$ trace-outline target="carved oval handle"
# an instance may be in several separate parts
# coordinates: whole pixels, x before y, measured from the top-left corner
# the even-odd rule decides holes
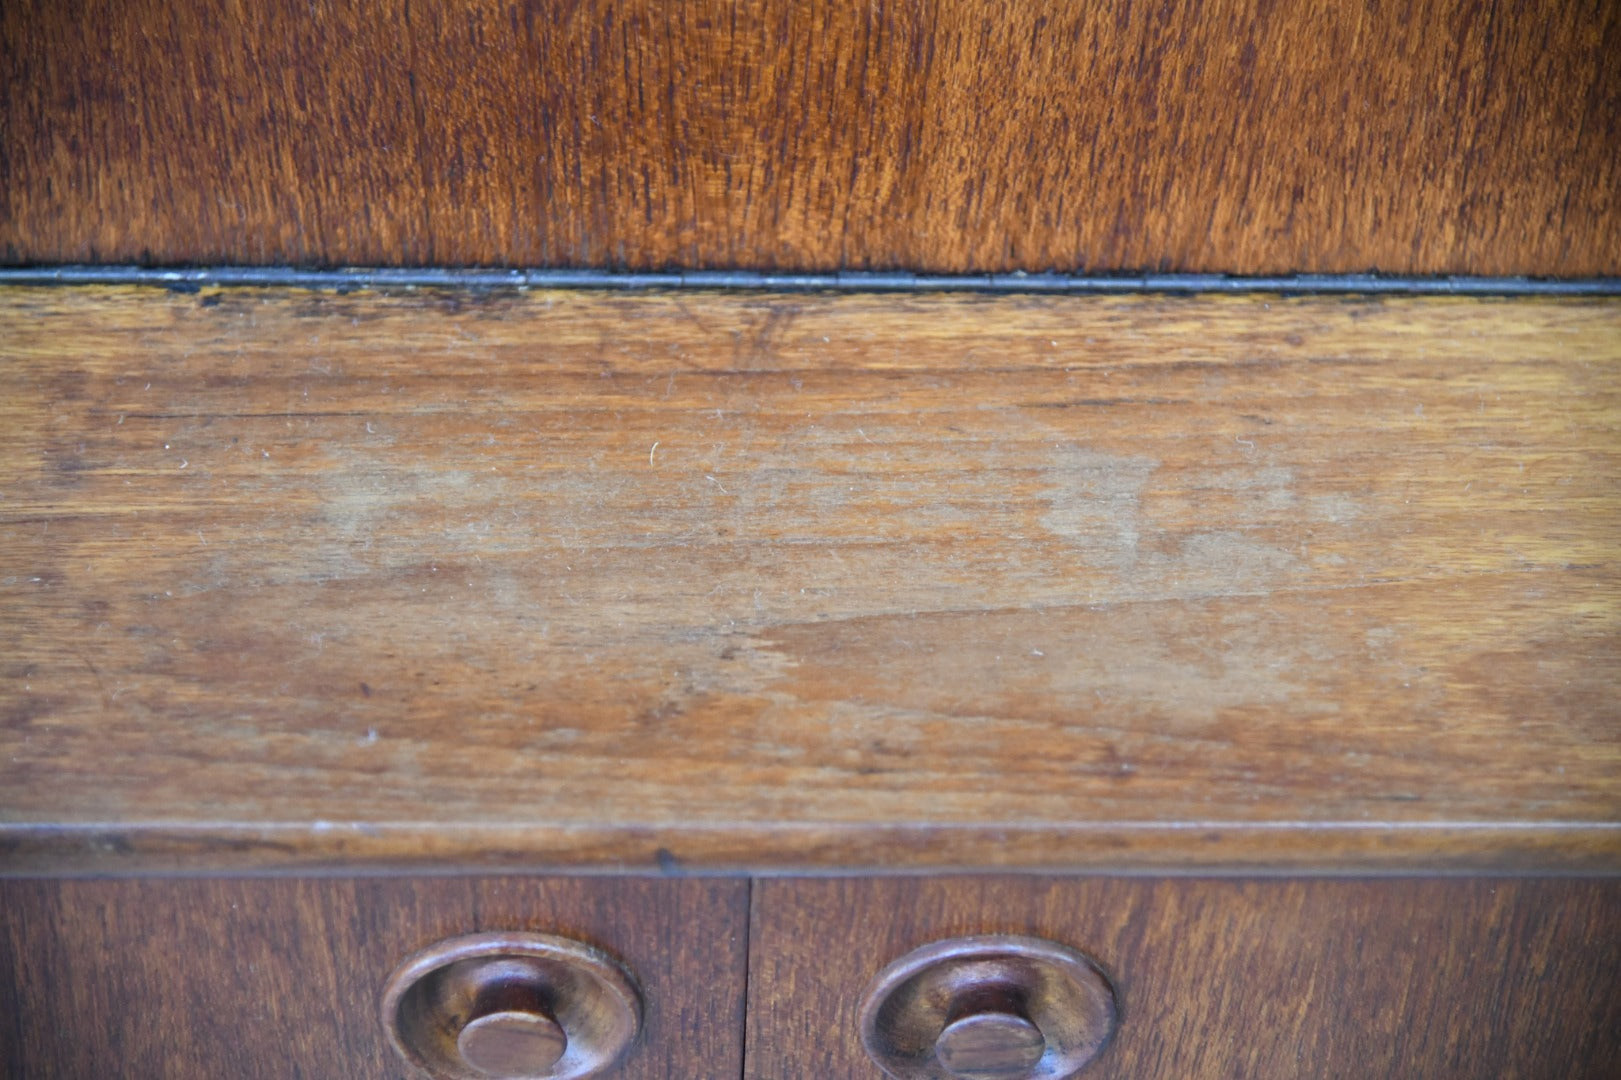
[[[1117,1016],[1116,998],[1107,979],[1089,959],[1072,949],[1034,937],[982,936],[944,941],[925,946],[890,964],[869,986],[860,1017],[862,1041],[873,1060],[896,1080],[1060,1080],[1074,1075],[1102,1049],[1113,1031]]]
[[[409,959],[387,980],[381,1014],[392,1045],[406,1060],[437,1080],[579,1080],[599,1074],[616,1063],[638,1036],[642,1010],[640,994],[630,975],[608,955],[584,943],[544,934],[490,933],[456,938],[436,944]]]

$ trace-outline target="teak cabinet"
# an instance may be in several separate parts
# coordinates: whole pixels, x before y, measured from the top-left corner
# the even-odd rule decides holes
[[[1615,708],[1621,307],[1606,299],[752,295],[17,288],[0,311],[5,613],[3,1061],[15,1076],[406,1076],[391,1044],[509,1064],[603,1052],[623,1076],[879,1077],[862,1039],[944,1076],[1056,1076],[1059,1053],[1099,1051],[1082,1076],[1608,1076],[1617,1058],[1621,905]],[[1074,953],[1070,975],[1016,952],[1009,939]],[[639,987],[639,1033],[618,1057],[628,1013],[622,985]],[[931,945],[948,967],[884,972]]]
[[[26,1078],[610,1077],[685,1080],[997,1080],[1378,1077],[1610,1078],[1621,1074],[1621,10],[1600,0],[1485,6],[1458,1],[992,5],[984,0],[468,0],[20,0],[0,6],[0,991],[0,1076]]]

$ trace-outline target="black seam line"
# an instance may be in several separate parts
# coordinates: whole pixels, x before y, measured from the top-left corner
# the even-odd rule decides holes
[[[742,996],[739,1020],[741,1024],[740,1045],[740,1080],[748,1080],[749,1067],[748,1026],[750,1011],[747,1004],[750,999],[750,993],[756,989],[753,983],[752,954],[755,935],[756,911],[756,880],[751,874],[746,880],[744,911],[744,943],[742,963],[744,992]]]
[[[1202,274],[1099,275],[1027,273],[943,275],[900,272],[779,273],[744,271],[620,272],[581,269],[365,268],[315,269],[228,266],[185,268],[158,268],[122,265],[74,265],[70,266],[0,267],[0,286],[97,285],[152,286],[184,291],[218,287],[286,287],[329,290],[405,288],[498,289],[698,290],[1109,294],[1172,293],[1382,294],[1440,296],[1621,296],[1621,277],[1572,279],[1568,278],[1433,276],[1389,276],[1376,274],[1245,276]]]

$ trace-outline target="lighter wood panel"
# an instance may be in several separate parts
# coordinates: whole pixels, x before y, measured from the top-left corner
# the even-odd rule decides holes
[[[1364,4],[1214,0],[1196,5],[899,0],[508,3],[501,0],[261,0],[12,0],[0,13],[0,259],[55,261],[837,269],[1444,273],[1574,275],[1621,274],[1621,6],[1597,0],[1487,6],[1459,0]]]
[[[224,292],[14,289],[0,303],[0,706],[0,841],[9,867],[289,865],[332,862],[621,866],[1299,866],[1621,868],[1618,601],[1621,305],[1597,302],[1098,298]]]

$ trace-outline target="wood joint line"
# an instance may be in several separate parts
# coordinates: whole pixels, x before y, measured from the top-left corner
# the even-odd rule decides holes
[[[314,269],[235,266],[168,268],[121,265],[57,265],[29,267],[0,267],[0,286],[97,285],[149,286],[184,292],[223,287],[281,287],[346,290],[401,288],[665,290],[1009,293],[1086,294],[1202,294],[1275,293],[1295,295],[1369,294],[1439,296],[1621,296],[1621,277],[1572,279],[1514,277],[1338,275],[1233,276],[1205,274],[1026,274],[941,275],[904,272],[772,273],[741,271],[620,272],[589,269],[365,268]]]

